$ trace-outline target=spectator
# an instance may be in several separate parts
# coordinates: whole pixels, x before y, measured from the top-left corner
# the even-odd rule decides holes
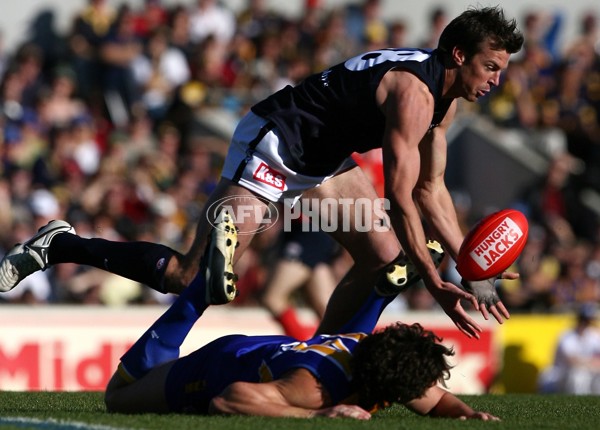
[[[577,312],[575,327],[562,334],[558,341],[552,366],[544,371],[540,376],[539,385],[540,391],[544,393],[558,393],[582,395],[600,394],[600,334],[595,326],[597,308],[592,302],[581,305]]]
[[[60,66],[53,71],[52,81],[49,89],[40,96],[40,100],[37,107],[41,122],[46,129],[68,125],[77,117],[83,115],[88,111],[84,101],[76,96],[77,90],[77,79],[72,69],[68,66]]]
[[[170,46],[170,37],[169,30],[165,27],[160,27],[151,32],[148,39],[145,54],[137,57],[132,63],[135,81],[141,89],[141,98],[145,109],[152,120],[158,123],[164,118],[174,97],[175,91],[190,79],[190,68],[183,52],[176,48]]]
[[[95,139],[95,125],[91,117],[84,114],[73,118],[71,124],[73,144],[73,154],[72,152],[73,161],[77,164],[77,168],[86,176],[91,177],[96,174],[99,168],[101,152],[98,144]]]
[[[571,154],[585,162],[585,183],[595,189],[600,189],[600,136],[600,103],[596,84],[600,71],[600,57],[596,48],[589,43],[583,42],[575,46],[566,54],[559,84],[561,108],[561,125],[566,133],[568,149]]]
[[[33,182],[36,186],[47,188],[58,186],[64,183],[69,171],[76,169],[76,165],[72,161],[72,130],[70,124],[68,125],[51,127],[47,133],[48,139],[48,145],[44,152],[41,153],[32,166]]]
[[[236,30],[236,26],[235,17],[232,12],[218,4],[217,0],[196,0],[196,5],[189,11],[190,21],[190,36],[193,43],[199,44],[209,37],[213,37],[223,51],[234,35]]]
[[[76,14],[75,21],[75,31],[76,35],[81,36],[86,42],[93,46],[98,46],[101,41],[108,33],[116,17],[116,13],[106,0],[88,0],[88,4],[80,13]]]
[[[429,49],[434,49],[438,44],[439,37],[442,31],[448,23],[448,16],[446,11],[443,6],[434,7],[430,12],[429,17],[429,28],[428,33],[425,37],[423,41],[419,45],[419,47]]]
[[[2,81],[4,74],[7,70],[10,56],[6,49],[5,44],[4,35],[1,31],[0,34],[0,82]]]
[[[406,22],[402,20],[395,20],[390,24],[388,40],[388,46],[397,47],[401,47],[410,46],[408,40],[408,35],[409,31],[408,26]]]
[[[193,73],[193,77],[197,80],[211,88],[219,88],[223,85],[224,81],[223,73],[227,58],[222,46],[212,35],[203,40],[201,44],[197,45],[192,56],[193,60],[191,66]]]
[[[237,31],[245,37],[255,42],[265,33],[270,33],[280,30],[282,21],[280,16],[266,8],[264,0],[250,0],[247,7],[238,14],[236,22]]]
[[[103,0],[88,0],[88,4],[85,8],[75,15],[71,31],[67,38],[70,52],[70,62],[78,81],[78,87],[83,98],[90,103],[102,103],[102,98],[97,84],[100,78],[99,50],[102,41],[108,34],[116,18],[116,11]]]
[[[3,174],[0,178],[0,207],[4,208],[4,210],[0,211],[0,252],[4,255],[5,246],[10,246],[10,243],[5,243],[5,238],[9,237],[12,231],[13,219],[13,211],[11,207],[11,195],[10,184],[7,176]]]
[[[318,70],[343,61],[349,56],[356,52],[358,47],[365,43],[371,39],[362,39],[358,42],[348,36],[345,26],[345,19],[341,10],[333,10],[324,17],[321,27],[316,35],[314,50],[314,63],[313,68]],[[372,36],[364,35],[363,38],[374,37],[382,37],[378,34]]]
[[[270,93],[275,90],[276,84],[280,90],[280,82],[282,81],[281,68],[281,43],[279,34],[275,33],[264,33],[258,42],[257,49],[257,56],[253,59],[249,65],[249,72],[252,78],[251,83],[252,89],[260,93]]]
[[[161,0],[144,0],[144,4],[140,11],[136,11],[134,14],[133,23],[135,33],[141,40],[146,41],[154,31],[161,27],[166,26],[168,18],[168,13]]]
[[[577,183],[577,174],[581,168],[578,160],[565,153],[557,156],[550,160],[549,166],[545,176],[524,191],[522,200],[528,208],[530,220],[546,227],[550,233],[554,235],[556,240],[563,241],[569,241],[576,237],[593,237],[596,227],[595,219],[581,201]]]
[[[361,47],[359,50],[369,49],[368,45],[372,43],[381,46],[388,40],[388,30],[387,25],[382,17],[381,0],[364,0],[361,5],[351,4],[345,10],[346,31],[350,43]]]
[[[110,31],[100,44],[100,57],[102,65],[102,87],[109,118],[116,127],[125,127],[131,116],[136,105],[140,100],[140,91],[134,80],[132,69],[133,62],[142,51],[142,45],[134,32],[133,21],[133,15],[128,6],[121,6],[116,20]]]
[[[22,101],[23,91],[24,85],[21,79],[20,80],[18,69],[12,67],[4,74],[0,88],[0,105],[2,112],[2,116],[4,121],[4,125],[20,121],[24,111],[24,107]]]
[[[156,122],[141,108],[132,118],[128,125],[127,130],[123,132],[126,137],[127,163],[138,163],[140,158],[156,152],[158,148],[159,133],[159,129],[162,125],[162,122]]]
[[[562,13],[549,13],[544,10],[536,10],[526,13],[524,20],[524,36],[529,43],[538,47],[552,60],[549,61],[553,62],[560,57],[560,51],[558,42],[564,19]]]
[[[24,108],[34,108],[40,93],[46,85],[42,71],[43,71],[45,53],[39,46],[33,43],[26,43],[18,49],[15,58],[15,66],[18,71],[18,76],[22,83],[21,102]]]
[[[171,33],[171,46],[178,49],[183,52],[189,64],[191,61],[191,57],[194,51],[194,45],[190,37],[189,20],[189,16],[187,12],[187,8],[182,5],[177,5],[169,10],[168,19],[168,27]]]
[[[181,144],[181,134],[172,124],[163,123],[157,133],[157,150],[148,150],[140,153],[140,162],[145,170],[150,174],[155,185],[160,190],[166,190],[175,184],[177,178],[179,165],[178,164],[178,157]]]
[[[589,243],[585,241],[581,241],[565,248],[561,263],[561,270],[558,277],[551,287],[551,302],[554,309],[558,311],[565,311],[580,303],[584,303],[590,301],[600,301],[600,285],[598,280],[590,277],[586,269],[591,253],[591,247]]]
[[[598,21],[598,17],[594,11],[587,11],[581,18],[580,38],[574,41],[572,45],[574,47],[581,44],[584,44],[593,48],[598,53],[600,53],[600,27]]]
[[[44,54],[43,58],[42,71],[44,75],[48,75],[54,69],[64,60],[66,53],[66,47],[65,38],[55,29],[55,11],[51,8],[42,8],[31,21],[27,41],[31,44],[38,47]]]

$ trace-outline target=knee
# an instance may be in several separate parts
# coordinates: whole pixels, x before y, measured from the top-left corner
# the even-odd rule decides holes
[[[164,286],[166,291],[170,293],[180,294],[192,281],[198,272],[198,264],[189,263],[185,255],[178,254],[171,258],[166,269],[164,279]]]

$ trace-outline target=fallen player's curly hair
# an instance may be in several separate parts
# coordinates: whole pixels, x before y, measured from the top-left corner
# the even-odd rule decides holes
[[[439,343],[441,339],[417,323],[410,325],[397,323],[366,337],[355,348],[352,361],[354,388],[359,397],[359,405],[368,410],[375,407],[382,408],[396,402],[405,403],[423,396],[426,390],[438,382],[442,382],[450,377],[450,366],[445,357],[454,355],[453,350]]]

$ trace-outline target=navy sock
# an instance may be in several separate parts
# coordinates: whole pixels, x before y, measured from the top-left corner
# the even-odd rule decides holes
[[[340,333],[353,333],[358,332],[371,333],[374,329],[385,307],[395,299],[396,295],[386,296],[382,296],[376,293],[375,289],[373,289],[367,299],[352,319],[345,324],[340,331]]]
[[[86,239],[76,235],[68,234],[59,234],[54,237],[50,245],[48,257],[50,264],[65,263],[73,263],[93,266],[144,284],[164,294],[164,274],[169,261],[177,252],[163,245],[147,242],[116,242],[98,238]]]
[[[136,342],[121,358],[121,366],[129,376],[135,379],[139,379],[156,366],[175,359],[179,357],[180,347],[193,326],[208,306],[206,302],[205,294],[206,284],[204,275],[201,271],[188,287],[184,290],[170,307],[165,312]]]

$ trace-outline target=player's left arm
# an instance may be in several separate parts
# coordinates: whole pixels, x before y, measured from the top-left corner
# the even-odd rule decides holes
[[[453,394],[436,385],[428,389],[423,397],[408,402],[405,406],[415,412],[421,415],[426,415],[431,417],[486,420],[499,421],[499,418],[489,413],[481,411],[476,411]]]
[[[358,419],[370,419],[370,413],[355,405],[331,405],[328,394],[314,376],[305,369],[296,369],[278,380],[262,383],[236,382],[228,386],[222,393],[211,400],[209,408],[209,414],[231,414],[279,417],[311,418],[316,416],[335,417],[346,417]]]
[[[415,192],[415,198],[423,215],[436,238],[442,245],[447,253],[456,261],[460,247],[464,239],[464,235],[460,227],[453,202],[449,191],[445,183],[445,174],[447,163],[447,152],[448,146],[446,134],[455,116],[457,103],[455,99],[440,125],[427,133],[419,147],[421,155],[421,169]],[[498,297],[494,283],[495,279],[473,282],[462,282],[465,289],[476,297],[479,310],[487,321],[489,318],[488,310],[500,324],[504,318],[510,318],[510,314]],[[508,273],[502,276],[511,279],[518,278],[517,274]]]

